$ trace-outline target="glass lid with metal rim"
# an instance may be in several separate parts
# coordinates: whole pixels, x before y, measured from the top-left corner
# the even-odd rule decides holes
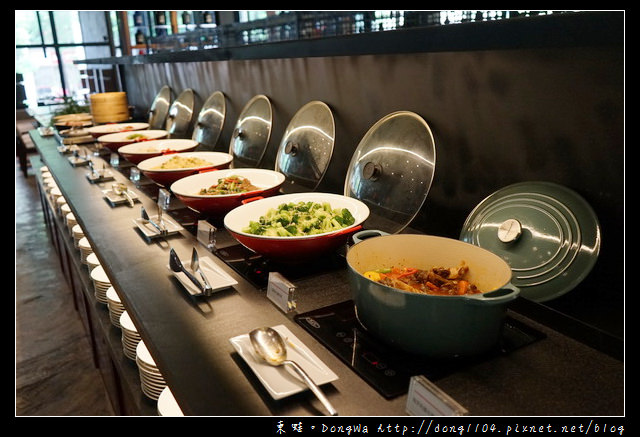
[[[164,85],[159,91],[153,101],[149,111],[148,124],[149,122],[149,129],[155,130],[164,129],[166,119],[171,102],[171,90],[168,85]]]
[[[203,105],[198,115],[192,136],[192,140],[196,141],[200,144],[206,146],[210,149],[213,149],[217,143],[224,125],[226,114],[226,102],[224,94],[220,91],[214,91],[208,98]]]
[[[233,157],[233,164],[235,168],[243,167],[258,168],[265,153],[270,138],[272,125],[272,108],[270,100],[264,95],[255,95],[244,107],[239,116],[234,129],[230,143],[229,152]]]
[[[194,92],[190,89],[184,89],[178,96],[174,102],[170,106],[167,117],[165,130],[168,130],[170,138],[186,138],[194,112]]]
[[[500,256],[511,266],[513,274],[512,284],[521,289],[521,296],[535,302],[544,302],[561,296],[575,288],[590,272],[598,257],[601,239],[600,227],[596,214],[588,203],[576,192],[559,184],[541,181],[533,181],[512,184],[497,191],[486,198],[470,213],[463,226],[460,239],[484,248]]]
[[[329,165],[333,151],[335,136],[335,125],[332,110],[322,101],[312,101],[301,107],[291,120],[284,133],[276,158],[275,170],[281,172],[286,176],[286,180],[281,190],[284,193],[289,193],[314,190],[320,183]]]
[[[424,204],[432,183],[436,161],[435,142],[430,128],[423,118],[411,111],[398,111],[387,115],[374,124],[363,137],[353,154],[345,180],[344,195],[356,198],[366,203],[371,212],[366,224],[368,228],[393,234],[402,231],[414,218]]]

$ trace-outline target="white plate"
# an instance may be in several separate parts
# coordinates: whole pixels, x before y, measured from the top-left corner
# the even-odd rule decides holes
[[[244,334],[232,338],[229,340],[237,352],[249,366],[274,399],[279,399],[307,390],[307,386],[294,370],[287,366],[274,367],[266,363],[255,353],[248,334]],[[280,325],[272,327],[287,340],[287,357],[301,366],[318,386],[337,380],[338,376],[330,369],[310,350],[284,325]]]
[[[169,387],[168,386],[163,389],[158,399],[157,409],[160,416],[170,416],[168,417],[176,416],[174,417],[185,416],[181,409]]]
[[[238,284],[238,282],[225,272],[217,267],[208,257],[200,257],[200,268],[208,280],[214,292],[228,288]],[[167,267],[180,282],[190,294],[194,295],[202,293],[183,272],[173,272],[167,263]],[[190,261],[181,260],[185,268],[190,272]],[[201,279],[198,274],[193,274],[200,281]]]
[[[141,218],[137,218],[133,220],[133,221],[141,232],[143,233],[145,237],[150,239],[161,236],[160,232],[150,223],[145,222],[145,220]],[[180,225],[176,222],[167,214],[163,214],[163,222],[166,228],[167,232],[166,236],[172,235],[178,232],[183,229]],[[158,215],[148,217],[150,220],[158,223]]]

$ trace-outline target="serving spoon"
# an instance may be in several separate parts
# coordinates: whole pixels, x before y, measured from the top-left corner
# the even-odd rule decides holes
[[[296,362],[287,359],[286,343],[282,337],[275,329],[268,327],[254,329],[249,333],[249,337],[255,351],[264,361],[273,366],[278,366],[289,365],[300,375],[306,384],[327,409],[331,416],[338,416],[337,412],[321,390],[313,381],[309,376]]]
[[[199,265],[199,257],[195,247],[192,249],[191,268],[194,273],[196,272],[200,275],[203,280],[205,287],[205,295],[207,292],[207,290],[211,290],[212,288],[206,276],[202,270]]]

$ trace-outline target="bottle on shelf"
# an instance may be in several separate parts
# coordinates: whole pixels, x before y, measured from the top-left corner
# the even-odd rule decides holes
[[[144,13],[141,11],[135,11],[133,15],[133,22],[134,26],[143,26],[144,24]]]
[[[135,41],[136,45],[140,45],[145,44],[145,35],[141,29],[138,29],[135,34]]]
[[[164,11],[155,11],[154,14],[155,20],[155,24],[163,26],[167,24],[166,20],[166,16]]]
[[[189,11],[183,11],[182,16],[182,21],[183,25],[189,25],[192,23],[192,19],[191,14]]]

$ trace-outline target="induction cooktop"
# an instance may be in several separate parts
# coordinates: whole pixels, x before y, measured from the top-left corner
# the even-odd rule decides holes
[[[356,317],[353,301],[350,300],[294,316],[295,321],[332,352],[382,395],[389,399],[405,394],[408,390],[410,378],[415,375],[422,375],[434,381],[474,364],[506,354],[545,338],[544,334],[521,322],[510,317],[506,318],[500,340],[494,349],[477,357],[467,358],[433,359],[418,356],[398,350],[386,345],[365,330]]]

